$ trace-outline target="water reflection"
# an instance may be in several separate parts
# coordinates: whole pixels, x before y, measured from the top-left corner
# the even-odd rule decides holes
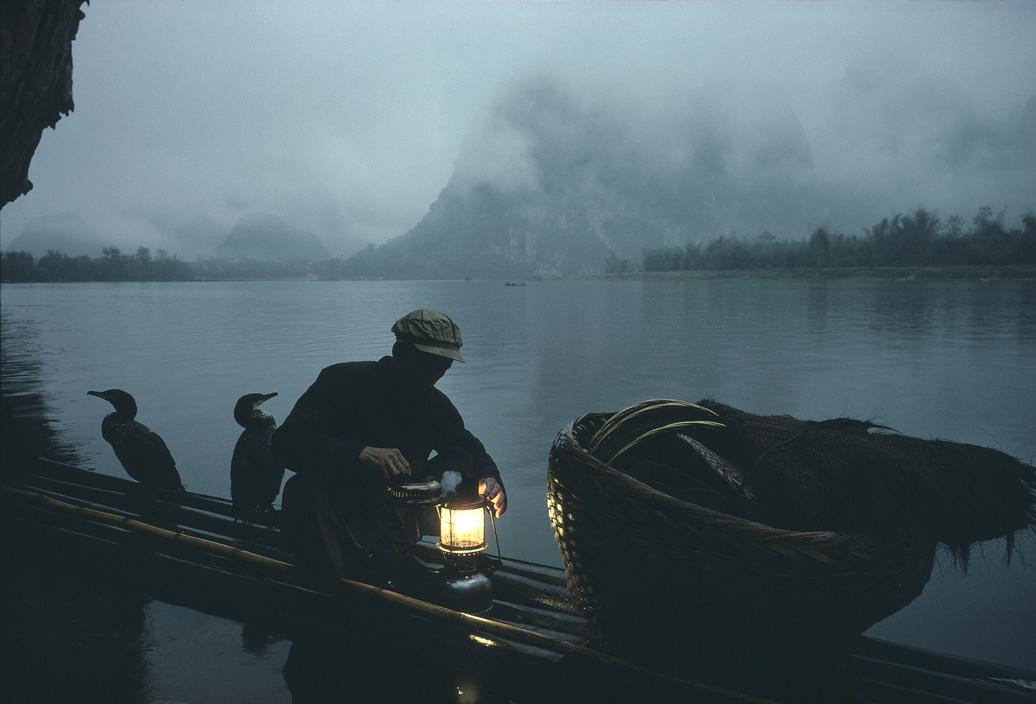
[[[37,337],[38,323],[30,320],[15,320],[0,311],[0,328],[3,332],[0,347],[0,367],[2,374],[0,381],[0,447],[4,448],[0,462],[0,471],[15,471],[21,461],[35,457],[44,456],[63,461],[75,462],[79,459],[73,448],[63,442],[53,428],[50,410],[43,394]]]
[[[352,636],[336,636],[312,633],[300,637],[293,642],[283,673],[294,704],[338,704],[346,702],[412,702],[418,700],[431,703],[487,702],[517,701],[512,697],[503,697],[493,692],[483,674],[449,667],[432,651],[405,633],[399,633],[396,640],[388,641],[368,633],[358,633]]]
[[[22,408],[52,418],[50,434],[75,447],[82,465],[123,475],[99,431],[101,412],[85,390],[116,385],[132,391],[146,408],[145,422],[161,431],[192,490],[228,496],[230,457],[240,429],[231,417],[234,400],[257,383],[281,394],[266,405],[276,418],[284,417],[321,367],[334,362],[377,358],[391,347],[390,321],[420,305],[447,310],[462,323],[470,364],[456,366],[444,380],[444,388],[501,465],[513,503],[499,529],[504,553],[543,562],[561,562],[547,521],[543,492],[547,449],[560,426],[587,411],[615,409],[647,397],[714,398],[757,412],[787,413],[812,419],[847,415],[872,419],[911,434],[993,446],[1031,461],[1035,458],[1036,281],[709,281],[554,281],[507,288],[499,282],[288,282],[185,284],[90,284],[3,286],[3,388],[26,374],[37,380],[39,393]],[[985,659],[1031,665],[1036,619],[1030,604],[1036,572],[1020,563],[1004,569],[998,548],[989,548],[990,558],[964,578],[947,563],[938,567],[922,598],[874,630],[882,637]],[[219,652],[198,647],[190,667],[203,667],[203,657],[226,663],[229,649],[274,665],[278,675],[288,645],[244,637],[235,623],[229,635],[221,629]],[[171,688],[186,669],[151,655],[152,680]],[[198,643],[178,615],[161,622],[185,642]],[[4,433],[13,428],[5,405]]]
[[[281,640],[280,637],[270,632],[262,626],[251,622],[246,622],[241,624],[240,636],[240,641],[242,649],[249,654],[261,657],[266,656],[269,652],[271,646]]]
[[[678,684],[614,665],[575,660],[556,661],[536,654],[535,647],[522,651],[493,639],[466,637],[441,623],[435,632],[414,622],[412,630],[404,624],[401,628],[367,620],[335,635],[326,631],[297,634],[282,671],[294,704],[326,704],[348,702],[421,702],[429,704],[474,704],[609,701],[689,701],[690,692]]]
[[[0,588],[3,627],[0,631],[0,679],[3,683],[2,698],[8,702],[104,701],[133,703],[150,701],[144,647],[146,628],[144,608],[148,601],[147,595],[126,585],[118,571],[103,573],[73,557],[55,561],[54,554],[66,554],[59,545],[26,535],[0,540],[7,567]]]
[[[120,561],[94,562],[81,551],[69,551],[66,544],[54,532],[17,530],[8,522],[0,527],[0,551],[6,564],[0,587],[0,680],[3,684],[2,697],[8,702],[76,701],[86,699],[129,703],[149,701],[144,650],[146,597]],[[1,317],[4,339],[0,352],[3,382],[0,386],[0,424],[3,472],[17,472],[33,457],[42,456],[73,462],[78,461],[74,451],[60,442],[51,425],[46,401],[41,391],[40,364],[35,354],[35,326]]]

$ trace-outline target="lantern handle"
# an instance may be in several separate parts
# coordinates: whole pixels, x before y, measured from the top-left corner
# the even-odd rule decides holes
[[[502,562],[502,555],[499,540],[496,524],[496,519],[494,510],[491,510],[490,503],[486,500],[485,509],[489,512],[494,534],[494,539],[496,544],[498,555],[498,559]]]

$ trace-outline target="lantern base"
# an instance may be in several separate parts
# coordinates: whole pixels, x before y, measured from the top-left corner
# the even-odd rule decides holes
[[[481,548],[462,552],[458,551],[443,550],[440,544],[440,549],[445,565],[445,570],[447,573],[463,575],[479,572],[482,565],[484,552]]]
[[[492,605],[492,583],[486,575],[479,572],[470,572],[462,573],[449,569],[440,572],[441,582],[441,600],[444,605],[453,609],[470,613],[482,613],[488,611]]]

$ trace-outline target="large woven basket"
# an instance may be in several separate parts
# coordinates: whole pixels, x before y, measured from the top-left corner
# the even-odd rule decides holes
[[[658,653],[693,657],[781,648],[790,643],[819,645],[855,635],[912,601],[928,582],[936,547],[930,542],[885,542],[869,535],[788,531],[723,513],[665,494],[593,458],[583,446],[610,414],[591,414],[578,419],[556,436],[550,455],[547,496],[549,517],[564,560],[569,589],[594,622],[604,646],[618,652],[656,657]]]

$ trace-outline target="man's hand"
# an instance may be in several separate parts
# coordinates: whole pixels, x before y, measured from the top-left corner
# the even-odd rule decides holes
[[[364,464],[378,470],[387,482],[401,475],[409,475],[411,471],[409,463],[397,448],[380,448],[367,446],[360,453],[358,459]]]
[[[507,506],[507,498],[502,486],[494,477],[487,477],[480,480],[478,486],[478,494],[488,499],[493,505],[495,511],[495,515],[498,519],[505,513]]]

